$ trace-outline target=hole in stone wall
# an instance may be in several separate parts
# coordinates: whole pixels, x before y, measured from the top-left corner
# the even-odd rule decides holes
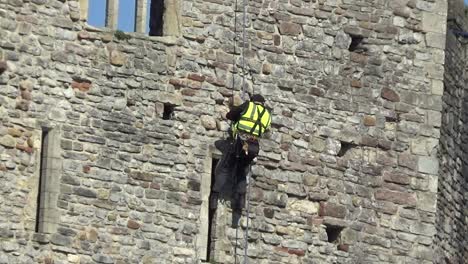
[[[44,214],[42,210],[43,204],[44,189],[43,187],[46,175],[47,170],[46,165],[47,165],[46,161],[47,157],[48,142],[49,128],[42,128],[41,143],[41,147],[40,160],[39,167],[40,165],[39,172],[38,193],[36,207],[37,205],[36,212],[35,232],[42,232],[40,225],[44,217]]]
[[[211,191],[209,201],[208,235],[207,256],[206,261],[209,262],[213,261],[214,257],[215,248],[216,232],[216,211],[218,198],[218,194]],[[215,158],[212,158],[211,171],[211,188],[212,190],[214,185],[215,179],[215,169],[217,164],[219,160]]]
[[[162,119],[164,120],[168,120],[172,119],[173,115],[174,115],[175,105],[169,104],[170,103],[165,103],[164,106]]]
[[[328,239],[328,242],[338,244],[340,241],[340,237],[341,233],[344,228],[339,226],[326,225],[326,231]]]
[[[357,147],[357,145],[352,143],[346,142],[341,141],[341,148],[337,155],[338,157],[342,157],[351,149],[355,147]]]
[[[361,44],[364,38],[362,36],[354,35],[350,35],[352,40],[350,45],[348,49],[350,51],[356,51],[362,49]]]
[[[164,0],[151,0],[149,6],[150,6],[149,17],[149,35],[152,36],[163,36],[163,23],[164,25],[163,17],[165,10]]]

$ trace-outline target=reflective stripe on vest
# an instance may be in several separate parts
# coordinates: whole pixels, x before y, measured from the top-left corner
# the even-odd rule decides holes
[[[268,129],[271,123],[271,116],[268,110],[264,106],[255,104],[249,101],[249,105],[246,111],[242,115],[235,127],[240,130],[259,137],[264,133],[266,129]]]

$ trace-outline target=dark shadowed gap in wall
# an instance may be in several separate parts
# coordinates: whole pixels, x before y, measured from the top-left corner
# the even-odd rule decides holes
[[[355,147],[357,147],[357,145],[352,143],[341,141],[341,146],[340,150],[337,155],[338,157],[342,157],[350,150]]]
[[[349,47],[349,51],[356,51],[360,48],[360,44],[361,44],[364,38],[362,36],[352,35],[351,36],[351,43]]]
[[[173,118],[175,106],[171,104],[167,103],[165,103],[164,106],[162,119],[165,120],[169,120]]]
[[[163,17],[165,9],[164,0],[150,0],[150,5],[149,26],[149,35],[152,36],[163,36]]]
[[[216,209],[215,207],[214,209],[212,205],[209,206],[208,231],[208,235],[207,256],[206,261],[209,262],[214,260],[215,245],[216,235]],[[215,169],[217,164],[219,160],[215,158],[212,158],[211,171],[211,189],[214,185],[215,173]],[[210,194],[210,198],[209,201],[212,202],[211,195],[212,197],[213,193],[211,190]]]
[[[43,204],[43,200],[44,190],[43,186],[44,184],[47,170],[46,166],[47,152],[48,147],[47,145],[49,132],[48,128],[42,128],[41,144],[40,161],[38,188],[37,202],[36,204],[37,208],[36,209],[36,213],[35,232],[41,232],[40,227],[40,223],[44,217],[42,208]]]
[[[343,227],[337,226],[327,225],[326,227],[326,231],[328,239],[328,242],[337,244],[338,243],[339,243],[341,232],[343,229]]]

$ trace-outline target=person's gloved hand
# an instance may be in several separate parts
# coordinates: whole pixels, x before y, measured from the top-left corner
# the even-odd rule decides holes
[[[248,153],[249,149],[249,144],[245,141],[243,142],[243,146],[242,148],[246,156],[247,155],[250,153]]]

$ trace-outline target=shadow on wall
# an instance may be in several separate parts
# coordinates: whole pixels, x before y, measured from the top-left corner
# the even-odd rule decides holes
[[[462,133],[462,159],[460,196],[461,212],[461,221],[457,222],[459,226],[457,226],[457,230],[461,231],[460,238],[459,249],[461,253],[462,260],[468,260],[468,205],[468,87],[465,86],[461,113],[463,126]],[[466,6],[467,1],[465,1],[465,15],[468,9]],[[465,69],[466,72],[468,69]]]

